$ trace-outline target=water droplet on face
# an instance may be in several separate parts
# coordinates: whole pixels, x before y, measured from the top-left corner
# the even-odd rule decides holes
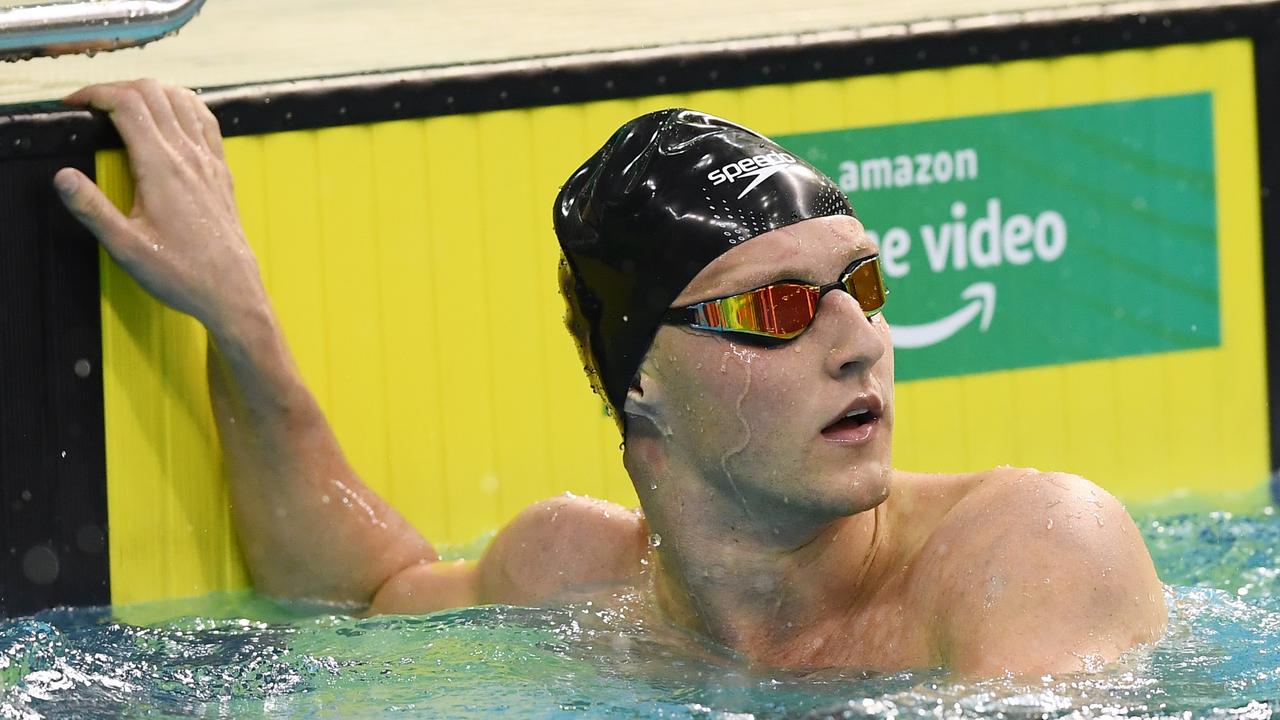
[[[649,538],[649,546],[652,548],[656,548],[660,546],[662,542],[662,538],[660,534],[656,533],[652,533]]]

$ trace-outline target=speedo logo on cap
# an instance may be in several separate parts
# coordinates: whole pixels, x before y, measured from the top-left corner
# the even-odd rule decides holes
[[[746,158],[709,172],[707,178],[715,185],[726,183],[734,183],[737,179],[751,177],[753,181],[737,196],[740,200],[774,174],[797,162],[796,158],[786,153],[778,152],[772,152]]]

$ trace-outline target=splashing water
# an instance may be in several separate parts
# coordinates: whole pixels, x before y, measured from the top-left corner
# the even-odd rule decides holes
[[[724,718],[1001,717],[1267,717],[1280,704],[1280,518],[1270,515],[1200,514],[1141,518],[1138,522],[1170,591],[1170,629],[1156,646],[1133,651],[1095,675],[1065,675],[1039,680],[955,681],[939,669],[880,674],[833,670],[812,673],[748,671],[715,648],[704,646],[655,619],[635,592],[545,609],[491,606],[412,617],[351,618],[308,614],[241,592],[132,608],[55,611],[0,623],[0,718],[141,716],[370,717],[402,713],[412,717],[488,718],[501,713],[523,718]]]

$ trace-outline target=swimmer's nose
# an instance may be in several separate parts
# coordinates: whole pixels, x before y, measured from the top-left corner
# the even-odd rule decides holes
[[[878,331],[872,324],[872,319],[867,317],[856,300],[847,292],[836,291],[828,293],[821,299],[811,332],[816,331],[828,349],[823,363],[834,378],[852,371],[865,371],[877,362],[886,353],[887,335]]]

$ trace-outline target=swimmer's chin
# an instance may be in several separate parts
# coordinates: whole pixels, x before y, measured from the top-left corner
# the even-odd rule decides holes
[[[851,490],[847,489],[841,492],[828,494],[824,497],[796,498],[787,497],[778,499],[780,505],[790,505],[796,511],[805,515],[816,516],[826,515],[832,520],[850,517],[873,510],[885,503],[891,495],[891,486],[885,482],[876,487],[855,487]]]

